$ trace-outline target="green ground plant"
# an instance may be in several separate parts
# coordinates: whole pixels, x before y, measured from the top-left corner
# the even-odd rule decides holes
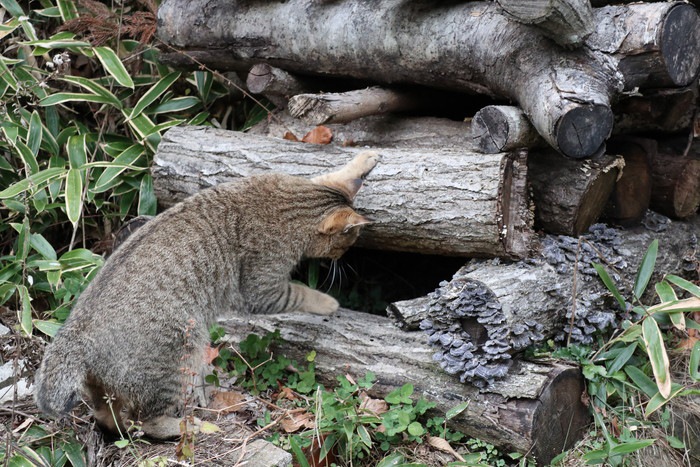
[[[624,297],[602,264],[594,264],[599,276],[616,300],[624,317],[620,329],[597,349],[575,346],[560,349],[553,355],[574,360],[580,363],[587,382],[589,401],[595,424],[594,436],[600,440],[580,457],[586,464],[634,465],[631,455],[657,442],[657,438],[644,438],[645,433],[662,433],[668,446],[684,451],[686,447],[682,439],[670,434],[668,404],[683,397],[700,395],[700,340],[689,339],[688,331],[700,331],[700,325],[689,315],[700,310],[700,287],[676,275],[667,274],[653,286],[659,303],[650,306],[644,303],[645,293],[652,277],[659,246],[655,240],[649,247],[641,262],[635,278],[630,298]],[[682,352],[680,362],[684,369],[677,382],[673,382],[668,346],[692,346],[689,352]]]

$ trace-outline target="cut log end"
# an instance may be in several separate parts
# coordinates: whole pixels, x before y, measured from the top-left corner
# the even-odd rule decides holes
[[[607,105],[594,104],[577,107],[565,114],[559,123],[556,132],[556,142],[560,152],[569,157],[577,159],[594,156],[603,152],[605,140],[610,136],[613,125],[613,113]]]
[[[582,432],[571,432],[572,429],[576,430],[586,426],[590,419],[588,411],[581,402],[581,397],[585,392],[585,386],[581,373],[574,368],[566,367],[555,377],[553,384],[542,393],[539,398],[546,409],[539,411],[534,421],[534,431],[541,434],[540,439],[558,440],[546,446],[534,447],[537,459],[552,459],[561,451],[552,451],[553,446],[566,446],[568,439],[580,439]]]
[[[695,213],[700,206],[700,160],[696,159],[688,159],[682,174],[680,175],[678,183],[676,187],[676,194],[674,207],[677,217],[684,218],[689,217]]]
[[[248,75],[246,84],[250,92],[254,94],[260,94],[266,89],[273,78],[272,73],[272,67],[267,64],[256,64],[251,69]]]
[[[700,50],[700,17],[694,7],[688,4],[679,4],[670,10],[665,20],[661,38],[661,49],[669,77],[675,86],[685,86],[691,83],[696,77],[700,68],[700,54],[696,51]]]

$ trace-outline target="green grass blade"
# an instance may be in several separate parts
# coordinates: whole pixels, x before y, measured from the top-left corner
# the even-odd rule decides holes
[[[94,47],[93,50],[106,71],[122,86],[134,89],[134,84],[132,78],[115,52],[110,47]]]
[[[633,293],[636,298],[640,299],[644,292],[653,273],[654,268],[658,252],[658,240],[654,240],[648,248],[639,267],[635,280],[633,289]]]
[[[178,97],[171,99],[156,106],[149,110],[149,114],[153,115],[183,111],[199,105],[201,101],[198,97],[190,96],[186,96],[182,97]]]
[[[57,260],[57,255],[55,250],[52,246],[41,234],[37,233],[31,233],[30,238],[30,243],[31,247],[41,255],[44,259],[51,260]]]
[[[14,0],[0,0],[0,5],[6,9],[12,16],[17,18],[21,17],[26,16],[21,6]]]
[[[157,201],[153,189],[153,180],[151,175],[147,174],[142,177],[139,193],[138,210],[138,215],[155,215],[157,210]]]

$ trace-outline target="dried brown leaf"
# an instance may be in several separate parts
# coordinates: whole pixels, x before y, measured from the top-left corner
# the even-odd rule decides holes
[[[314,415],[308,412],[304,412],[300,413],[290,413],[281,420],[280,424],[286,433],[292,433],[298,431],[303,428],[310,429],[314,428],[315,425],[314,420]]]
[[[389,410],[388,404],[384,400],[371,398],[367,394],[363,392],[360,396],[361,400],[360,407],[361,410],[365,410],[375,415],[379,416],[385,413]]]
[[[283,139],[295,142],[299,142],[299,140],[291,131],[287,131],[283,136]]]
[[[226,414],[243,410],[246,405],[246,397],[241,393],[233,391],[217,391],[213,393],[211,401],[208,407],[210,409],[218,411],[222,414]]]
[[[332,132],[329,128],[321,125],[319,125],[309,132],[302,138],[302,142],[314,144],[329,144],[332,140],[333,137]]]
[[[452,455],[461,462],[465,461],[463,457],[452,448],[448,441],[442,438],[438,437],[431,436],[427,438],[428,444],[437,449],[444,452],[448,453]]]

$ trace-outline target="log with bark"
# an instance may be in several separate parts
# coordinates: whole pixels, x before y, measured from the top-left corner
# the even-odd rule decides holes
[[[159,10],[159,36],[168,44],[183,48],[200,62],[219,69],[249,67],[255,62],[263,61],[296,73],[330,74],[388,82],[424,84],[436,87],[468,90],[516,99],[529,115],[538,130],[550,144],[571,157],[585,157],[599,152],[612,127],[610,99],[622,85],[622,81],[603,55],[584,51],[563,52],[532,28],[511,22],[493,4],[481,2],[441,5],[423,1],[407,3],[396,0],[367,3],[356,0],[342,3],[291,1],[272,9],[263,4],[226,2],[226,7],[216,8],[208,0],[206,9],[199,1],[167,0]],[[171,54],[162,58],[171,63],[187,61],[187,55]],[[190,28],[191,24],[210,24],[206,30]],[[309,18],[314,18],[313,28],[305,28]],[[374,18],[393,18],[386,22],[378,22]],[[213,49],[209,44],[221,44],[219,49]],[[247,21],[236,20],[244,14]],[[515,60],[519,66],[509,66]]]
[[[536,225],[550,233],[578,236],[595,223],[603,212],[617,180],[624,167],[624,160],[618,156],[605,156],[592,160],[580,161],[564,159],[550,149],[530,153],[528,160],[530,179],[536,208],[535,215]]]
[[[424,149],[387,149],[380,149],[383,160],[370,175],[355,201],[355,206],[376,222],[364,230],[357,245],[371,248],[450,255],[526,257],[533,246],[532,215],[527,188],[527,166],[525,153],[505,153],[486,155],[457,148]],[[244,176],[272,171],[307,177],[323,173],[348,161],[360,149],[299,143],[204,127],[174,127],[163,136],[153,163],[154,190],[162,204],[172,204],[201,189]]]
[[[700,64],[700,47],[696,47],[698,15],[690,5],[678,2],[625,7],[624,21],[617,21],[610,15],[598,19],[592,41],[578,51],[564,51],[530,27],[509,21],[492,3],[480,2],[437,4],[424,0],[407,4],[398,0],[334,2],[311,2],[296,0],[275,5],[229,2],[219,7],[210,1],[166,0],[159,10],[159,35],[167,44],[185,49],[186,54],[167,54],[162,58],[171,63],[190,64],[203,63],[220,69],[246,68],[261,61],[298,73],[354,77],[386,83],[412,83],[465,91],[469,90],[517,100],[540,133],[554,148],[571,157],[585,157],[600,153],[612,126],[611,100],[625,83],[630,90],[633,86],[690,83]],[[208,24],[207,29],[193,28],[194,24]],[[635,29],[637,22],[646,26]],[[641,73],[634,66],[644,66]],[[377,22],[375,18],[391,18]]]
[[[554,456],[571,446],[580,438],[590,419],[581,397],[585,390],[579,368],[559,363],[535,363],[518,361],[507,378],[495,384],[486,391],[460,383],[458,379],[444,373],[431,358],[433,352],[422,333],[400,331],[388,318],[341,309],[336,315],[325,317],[303,314],[260,316],[240,316],[222,323],[233,341],[238,342],[251,333],[265,333],[279,329],[284,340],[277,351],[302,362],[310,351],[315,350],[316,375],[324,382],[331,385],[337,384],[336,375],[347,374],[357,379],[372,371],[376,377],[376,383],[370,391],[371,396],[382,397],[407,383],[414,384],[414,395],[423,397],[436,404],[436,410],[442,414],[465,401],[470,401],[466,409],[450,421],[450,427],[506,449],[535,456],[539,465],[547,465]]]
[[[698,86],[694,85],[680,88],[649,89],[626,96],[613,105],[615,124],[612,134],[635,134],[646,135],[650,132],[662,134],[685,132],[692,131],[693,123],[698,110]]]
[[[620,137],[612,140],[608,143],[608,149],[611,153],[622,155],[624,160],[624,168],[616,183],[605,210],[604,217],[611,222],[624,226],[636,225],[641,221],[650,205],[652,187],[651,172],[651,160],[656,155],[658,148],[656,141],[651,139],[634,137]]]
[[[690,148],[690,152],[687,156],[679,155],[679,149],[662,145],[651,161],[652,188],[651,193],[651,208],[657,211],[674,218],[684,218],[694,215],[700,206],[700,142],[695,140]]]
[[[293,96],[288,103],[289,114],[294,117],[299,118],[309,124],[317,125],[328,123],[345,123],[366,116],[394,112],[401,112],[421,107],[423,100],[416,95],[375,86],[373,87],[340,93],[300,94]]]
[[[344,124],[329,124],[323,125],[331,131],[332,143],[343,146],[361,146],[419,148],[450,147],[471,151],[475,151],[472,141],[470,122],[449,120],[444,118],[428,117],[411,117],[386,114],[360,118]],[[276,138],[284,138],[286,133],[290,132],[300,139],[316,127],[291,117],[287,112],[274,112],[270,118],[265,119],[250,129],[247,133]]]
[[[593,13],[589,0],[497,0],[498,4],[507,14],[511,18],[519,22],[536,26],[548,37],[564,47],[580,46],[586,37],[591,34],[594,28]]]
[[[513,106],[491,105],[483,108],[474,115],[471,127],[474,144],[483,153],[493,153],[522,148],[532,148],[545,146],[545,143],[520,108]]]
[[[659,252],[652,284],[666,273],[674,273],[696,281],[700,272],[700,249],[698,243],[699,215],[688,222],[676,222],[651,211],[645,220],[646,226],[628,230],[618,230],[598,224],[579,240],[572,237],[548,235],[542,241],[543,248],[540,254],[528,260],[504,263],[492,260],[473,260],[457,272],[451,281],[443,283],[437,290],[426,297],[393,303],[386,311],[404,329],[420,328],[429,333],[429,342],[438,349],[435,357],[446,371],[474,384],[485,386],[507,375],[513,362],[512,357],[530,345],[551,338],[561,341],[591,344],[595,334],[617,324],[622,316],[617,303],[599,279],[592,262],[604,264],[616,282],[624,297],[631,299],[632,282],[646,250],[654,239],[659,239]],[[654,297],[653,286],[642,299],[648,304]]]

